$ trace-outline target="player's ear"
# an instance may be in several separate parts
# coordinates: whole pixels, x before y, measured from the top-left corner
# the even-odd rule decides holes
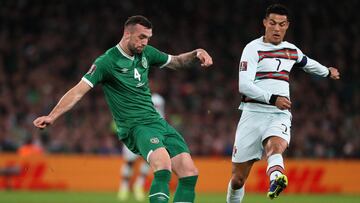
[[[128,39],[130,38],[131,33],[130,33],[129,29],[124,29],[123,38],[127,40]]]
[[[264,17],[263,22],[264,27],[266,27],[267,19],[265,18]]]

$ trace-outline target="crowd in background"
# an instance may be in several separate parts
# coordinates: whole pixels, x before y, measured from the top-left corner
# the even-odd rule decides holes
[[[35,129],[31,122],[39,115],[47,115],[66,91],[77,83],[90,67],[96,57],[117,43],[121,39],[124,20],[131,15],[140,14],[148,17],[153,23],[153,35],[150,44],[169,54],[177,54],[200,47],[206,49],[212,55],[214,62],[212,68],[205,70],[199,67],[181,71],[153,68],[149,76],[153,82],[153,88],[166,99],[166,119],[182,133],[194,155],[209,155],[216,156],[231,155],[236,126],[241,113],[238,109],[241,99],[238,89],[238,65],[243,48],[250,41],[261,36],[263,32],[262,21],[265,9],[271,1],[250,0],[242,1],[209,1],[205,0],[161,1],[130,0],[112,1],[81,0],[75,1],[44,1],[10,0],[0,2],[0,152],[14,152],[30,137],[48,153],[83,153],[106,154],[120,153],[121,143],[117,139],[112,126],[112,118],[105,101],[101,86],[94,88],[69,112],[57,120],[55,124],[45,130]],[[360,27],[356,12],[360,5],[360,1],[350,0],[341,2],[333,0],[325,1],[284,1],[291,11],[291,21],[286,40],[296,44],[305,54],[327,66],[337,66],[341,73],[341,81],[334,81],[307,74],[300,70],[294,69],[290,76],[290,80],[293,119],[291,143],[287,153],[288,157],[329,158],[360,158],[360,83],[356,78],[360,78]]]

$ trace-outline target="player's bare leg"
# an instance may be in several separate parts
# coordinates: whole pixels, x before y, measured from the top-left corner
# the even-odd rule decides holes
[[[179,202],[187,202],[191,203],[194,202],[195,196],[195,186],[197,181],[198,175],[198,171],[189,153],[182,153],[177,155],[171,159],[172,164],[172,168],[174,172],[178,177],[179,179],[177,188],[175,194],[174,199],[174,203]]]
[[[255,161],[256,160],[252,160],[242,163],[232,163],[232,176],[228,186],[228,188],[226,200],[227,203],[240,203],[242,200],[244,196],[245,190],[245,182],[248,177],[248,176]]]
[[[169,183],[171,176],[171,162],[170,157],[167,151],[164,147],[161,147],[152,152],[148,156],[148,160],[151,168],[153,169],[154,173],[154,178],[150,189],[149,196],[150,203],[168,203],[169,199]]]
[[[274,136],[273,136],[264,140],[264,145],[265,153],[267,160],[268,164],[267,169],[267,173],[270,179],[270,187],[267,196],[271,199],[275,198],[286,188],[288,184],[288,180],[285,174],[284,175],[285,169],[282,154],[286,149],[288,145],[287,141],[280,137]]]

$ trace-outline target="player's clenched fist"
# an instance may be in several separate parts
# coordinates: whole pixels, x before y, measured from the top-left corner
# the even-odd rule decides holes
[[[200,60],[202,68],[203,67],[207,67],[212,65],[213,63],[211,56],[203,49],[198,49],[196,50],[197,52],[196,57]]]
[[[42,129],[46,127],[51,124],[52,124],[53,121],[52,121],[51,117],[47,116],[43,116],[39,117],[33,121],[34,126],[36,126],[38,128]]]

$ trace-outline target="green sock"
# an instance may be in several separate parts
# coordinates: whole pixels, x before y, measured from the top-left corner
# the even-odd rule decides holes
[[[150,190],[149,197],[150,203],[168,203],[169,199],[169,183],[171,176],[171,172],[168,170],[159,170],[154,173],[154,177]]]
[[[195,196],[195,187],[197,180],[198,176],[189,176],[187,177],[179,178],[178,184],[174,198],[174,203],[179,202],[194,202]]]

